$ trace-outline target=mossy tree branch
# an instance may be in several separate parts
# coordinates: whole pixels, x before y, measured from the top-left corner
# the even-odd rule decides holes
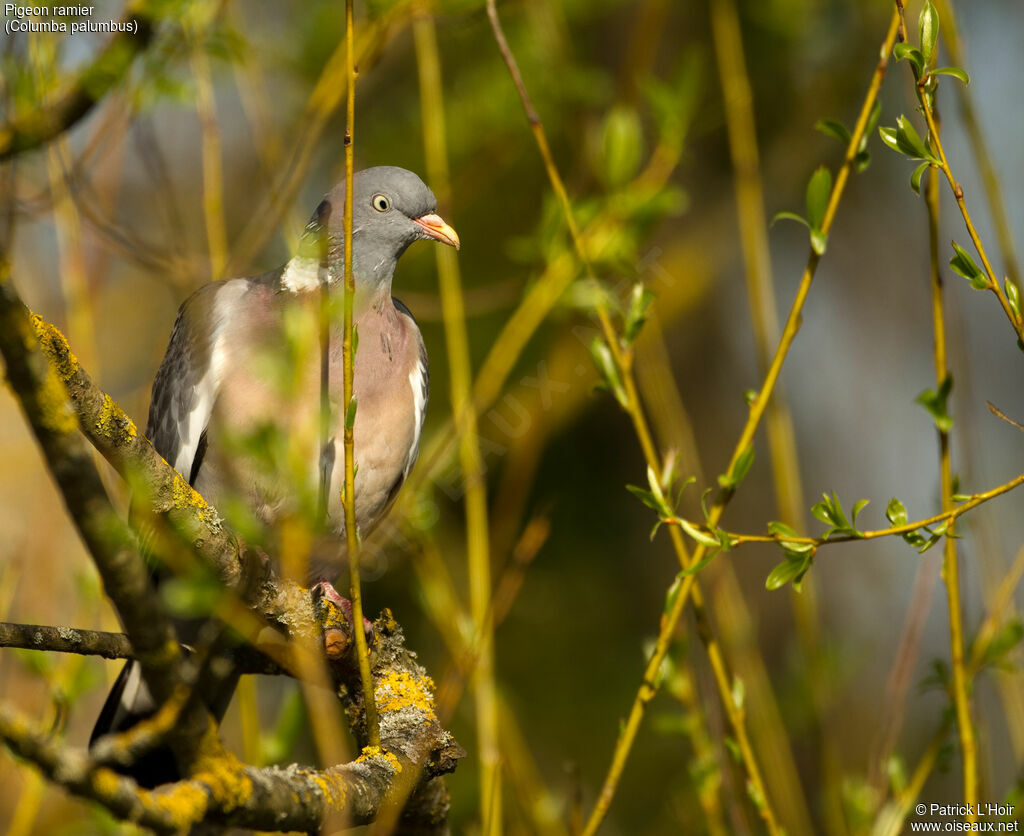
[[[8,747],[40,768],[49,778],[79,796],[96,801],[124,820],[137,822],[161,833],[180,832],[199,821],[274,831],[316,831],[329,814],[344,813],[354,825],[372,821],[405,771],[423,775],[418,791],[406,807],[404,818],[421,833],[445,832],[448,800],[440,776],[453,771],[463,751],[438,721],[433,706],[433,682],[405,647],[403,633],[387,610],[375,623],[377,642],[373,672],[380,715],[381,746],[368,748],[353,762],[321,770],[297,766],[258,768],[244,764],[223,751],[199,760],[191,777],[149,792],[97,762],[90,753],[63,745],[0,703],[0,737]],[[360,713],[358,673],[352,664],[340,674],[349,694],[356,695],[345,704],[350,716]]]
[[[93,557],[107,592],[131,638],[147,681],[158,700],[170,696],[180,679],[180,655],[174,630],[161,605],[146,568],[133,543],[133,536],[111,505],[87,446],[78,432],[79,419],[70,402],[63,381],[40,348],[29,313],[14,290],[7,260],[0,254],[0,349],[6,365],[6,376],[39,443],[74,524]]]

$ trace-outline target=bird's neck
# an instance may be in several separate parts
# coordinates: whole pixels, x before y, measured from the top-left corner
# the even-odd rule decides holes
[[[280,280],[281,289],[286,292],[299,295],[320,290],[324,277],[332,290],[340,290],[343,282],[343,271],[340,264],[334,269],[327,271],[319,265],[319,259],[296,255],[291,258],[284,267]],[[370,280],[365,280],[358,274],[355,278],[355,309],[357,313],[379,305],[381,299],[389,300],[391,296],[391,275],[375,275]]]

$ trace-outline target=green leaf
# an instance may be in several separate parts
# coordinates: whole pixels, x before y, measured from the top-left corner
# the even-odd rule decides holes
[[[968,252],[953,241],[952,245],[956,254],[954,258],[950,260],[950,267],[961,276],[969,281],[973,289],[987,290],[989,286],[988,278],[982,270],[974,261]]]
[[[806,202],[807,220],[812,230],[819,230],[822,226],[832,188],[832,177],[828,168],[824,166],[819,166],[810,179],[806,191]]]
[[[869,504],[870,500],[868,499],[862,499],[855,503],[852,510],[852,521],[854,528],[856,525],[857,517],[862,510]]]
[[[893,52],[897,60],[907,60],[913,65],[915,78],[920,78],[923,72],[925,65],[925,60],[921,51],[906,43],[900,43],[895,45]]]
[[[779,538],[778,544],[788,556],[796,558],[814,552],[816,548],[813,543],[795,542],[790,538],[794,539],[799,537],[796,531],[782,522],[773,521],[768,524],[769,533]]]
[[[881,127],[878,129],[881,138],[884,143],[895,151],[902,153],[897,140],[897,128]]]
[[[1014,315],[1019,319],[1021,318],[1020,293],[1016,284],[1008,278],[1004,278],[1004,292],[1009,306]]]
[[[949,432],[953,425],[953,419],[948,413],[948,398],[953,386],[953,379],[951,374],[947,374],[937,390],[925,390],[914,399],[925,408],[933,417],[937,428],[942,432]]]
[[[969,85],[970,81],[968,73],[958,67],[948,67],[938,68],[930,71],[929,75],[942,75],[954,77],[966,85]]]
[[[911,123],[903,115],[897,118],[897,128],[881,127],[879,131],[882,140],[892,149],[912,159],[925,160],[936,165],[940,164],[938,159],[931,153],[918,134]]]
[[[626,489],[635,496],[645,505],[660,515],[662,512],[662,507],[660,502],[656,496],[651,492],[647,490],[631,484],[626,484]]]
[[[719,554],[721,550],[716,548],[708,551],[704,558],[697,563],[684,570],[679,573],[679,577],[686,577],[694,575],[702,570]]]
[[[908,520],[907,512],[904,505],[899,499],[894,497],[888,505],[885,513],[888,520],[895,527],[906,525]],[[901,536],[907,543],[923,552],[932,546],[940,538],[934,537],[930,542],[916,530],[908,532],[904,532]],[[926,530],[930,536],[933,532]]]
[[[793,220],[809,228],[811,226],[805,218],[791,211],[780,211],[775,214],[770,224],[773,225],[780,220]]]
[[[609,186],[614,187],[622,186],[634,176],[641,162],[643,139],[643,132],[638,114],[632,108],[624,106],[616,106],[609,112],[602,127],[601,150],[602,175]]]
[[[628,401],[623,384],[609,346],[601,337],[594,337],[590,346],[591,356],[604,382],[623,408],[627,408]]]
[[[721,544],[718,539],[702,531],[686,520],[680,518],[678,521],[681,528],[696,542],[709,548],[716,549],[721,548]]]
[[[346,410],[345,421],[345,428],[350,431],[354,426],[357,409],[357,398],[354,394],[350,400]]]
[[[805,573],[810,564],[810,557],[802,558],[792,558],[788,556],[787,558],[775,566],[766,578],[765,585],[766,590],[773,591],[791,582],[795,581]]]
[[[788,525],[779,521],[772,521],[768,523],[768,532],[776,536],[785,537],[797,537],[798,535],[794,529]]]
[[[841,121],[831,118],[818,119],[814,126],[816,130],[826,135],[834,138],[844,143],[849,143],[852,137],[850,130]]]
[[[731,697],[734,707],[739,710],[742,710],[745,702],[745,686],[743,680],[738,676],[734,676],[731,692]]]
[[[865,149],[870,135],[874,132],[880,118],[881,110],[881,105],[880,101],[876,99],[875,103],[869,115],[865,131],[861,139],[860,146],[860,150]]]
[[[669,615],[674,606],[679,594],[684,577],[683,573],[679,572],[675,577],[666,594],[665,602],[663,612],[665,616]]]
[[[838,534],[853,537],[864,537],[863,532],[859,531],[849,520],[836,494],[832,492],[831,497],[828,493],[823,494],[823,500],[812,506],[811,511],[815,517],[830,527],[826,531],[823,536],[828,538],[834,534]],[[868,500],[859,500],[854,507],[854,521],[862,508],[867,504]]]
[[[922,177],[925,172],[931,165],[929,162],[923,162],[913,172],[910,182],[912,190],[916,193],[920,195],[920,185]]]
[[[899,499],[894,497],[890,500],[885,513],[888,520],[894,526],[901,526],[907,524],[907,514],[905,506]]]
[[[897,119],[898,128],[897,133],[897,142],[905,154],[920,159],[938,162],[937,158],[931,153],[910,122],[902,116]]]
[[[647,313],[654,296],[652,292],[644,288],[643,284],[637,282],[632,289],[625,317],[625,338],[628,344],[633,342],[639,334],[647,318]]]
[[[719,475],[718,482],[721,487],[728,490],[735,490],[747,474],[753,462],[754,456],[753,446],[749,445],[738,457],[735,464],[729,473]]]
[[[819,229],[812,229],[810,232],[810,239],[812,248],[817,255],[822,256],[826,251],[828,237],[826,233]]]
[[[920,48],[925,67],[931,62],[937,40],[939,29],[939,17],[931,0],[926,0],[919,17],[919,36]]]

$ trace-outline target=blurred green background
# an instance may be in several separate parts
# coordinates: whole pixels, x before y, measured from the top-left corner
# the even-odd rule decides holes
[[[228,275],[252,275],[282,264],[314,205],[343,173],[344,108],[321,107],[343,93],[328,64],[344,36],[342,2],[238,2],[161,3],[165,17],[152,48],[96,110],[53,148],[23,155],[3,167],[4,238],[17,287],[33,310],[62,328],[92,376],[144,425],[151,382],[181,300],[215,274],[204,213],[202,87],[209,79],[221,164]],[[696,475],[681,508],[698,519],[697,498],[724,468],[747,414],[742,393],[759,385],[737,224],[725,116],[706,4],[647,0],[513,0],[498,7],[581,222],[608,224],[595,272],[620,293],[638,279],[652,288],[659,340],[645,333],[637,367],[662,448],[678,447],[684,476]],[[653,515],[623,488],[645,482],[645,468],[628,420],[607,393],[593,392],[587,286],[576,280],[536,331],[480,425],[489,487],[494,575],[501,578],[525,524],[541,518],[551,526],[497,635],[497,677],[530,756],[504,750],[508,832],[556,831],[579,796],[588,810],[601,784],[677,565],[664,532],[649,542]],[[792,405],[806,507],[833,489],[846,503],[871,497],[862,525],[881,529],[887,501],[897,495],[916,519],[939,508],[935,427],[913,398],[934,384],[925,209],[907,183],[913,166],[871,136],[872,164],[848,188],[778,388]],[[940,557],[889,539],[822,549],[810,576],[817,588],[816,658],[797,639],[792,592],[763,588],[778,550],[751,546],[725,554],[749,612],[733,612],[721,567],[706,574],[714,621],[729,648],[762,659],[807,803],[792,819],[791,833],[838,832],[827,810],[823,752],[835,753],[849,831],[878,801],[867,788],[884,718],[906,712],[895,750],[910,770],[938,727],[947,700],[923,686],[933,659],[949,657],[942,587],[923,582],[930,608],[904,707],[887,703],[886,685],[918,572],[935,581]],[[479,2],[396,3],[375,0],[356,5],[361,42],[355,140],[357,167],[388,163],[425,173],[418,72],[411,27],[417,14],[434,17],[441,59],[451,187],[439,210],[458,231],[475,372],[527,290],[550,275],[571,248],[527,123]],[[806,181],[819,163],[837,171],[843,149],[812,127],[821,116],[855,121],[892,10],[886,1],[748,0],[739,4],[769,219],[777,210],[802,210]],[[0,619],[117,629],[13,397],[0,395]],[[1024,471],[1022,436],[987,412],[986,399],[1020,421],[1024,416],[1019,353],[995,303],[948,274],[954,465],[965,492],[983,491]],[[391,607],[427,668],[439,679],[451,660],[415,562],[436,550],[465,601],[465,549],[456,458],[420,462],[421,480],[369,546],[364,592],[367,611]],[[1011,0],[957,4],[975,100],[1018,238],[1024,230],[1021,79],[1024,6]],[[678,700],[664,692],[653,701],[603,833],[704,832]],[[0,651],[0,696],[84,744],[116,664]],[[1024,538],[1021,498],[1013,493],[971,514],[961,529],[965,615],[969,637]],[[985,798],[1001,801],[1024,777],[1021,671],[1012,665],[974,688]],[[103,36],[18,36],[0,43],[6,113],[40,104],[102,46]],[[24,769],[0,753],[0,829],[13,833],[90,833],[111,825]],[[415,246],[403,259],[394,286],[421,324],[432,362],[426,450],[451,417],[445,347],[433,253]],[[986,244],[996,249],[986,202],[950,82],[939,93],[946,147]],[[778,516],[762,432],[753,469],[724,518],[729,530],[757,533]],[[452,729],[470,754],[450,780],[453,833],[475,833],[477,810],[473,714],[468,695],[453,718]],[[787,312],[807,255],[806,230],[781,222],[769,232],[778,309]],[[724,722],[699,644],[687,628],[676,652],[696,661],[701,701],[721,755]],[[881,94],[883,126],[916,105],[908,68],[892,64]],[[725,774],[729,832],[757,831],[738,772]],[[955,749],[924,787],[923,801],[954,802],[960,791]],[[967,236],[947,190],[939,246]],[[266,731],[276,723],[278,683],[260,683]],[[786,768],[770,749],[759,749],[770,788]],[[692,426],[668,420],[677,390]],[[96,19],[121,14],[118,4],[98,2]],[[237,744],[239,720],[231,713],[225,729]],[[637,181],[656,167],[653,188]],[[812,680],[826,697],[815,709]]]

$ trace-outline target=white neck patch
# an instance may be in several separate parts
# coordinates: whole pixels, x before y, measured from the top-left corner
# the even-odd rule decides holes
[[[299,256],[294,256],[289,260],[281,277],[281,283],[286,289],[292,292],[301,292],[317,289],[320,285],[320,273],[318,259]]]

